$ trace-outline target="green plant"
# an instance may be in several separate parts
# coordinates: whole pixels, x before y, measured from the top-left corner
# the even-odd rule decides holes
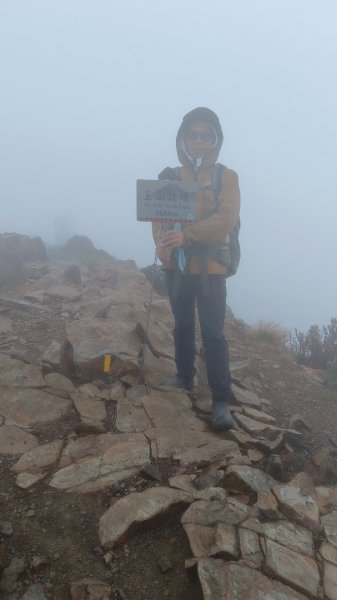
[[[311,326],[306,334],[295,329],[295,335],[290,335],[287,342],[287,346],[294,354],[298,362],[316,368],[328,369],[327,368],[337,369],[337,318],[331,318],[330,323],[321,328],[316,324]]]

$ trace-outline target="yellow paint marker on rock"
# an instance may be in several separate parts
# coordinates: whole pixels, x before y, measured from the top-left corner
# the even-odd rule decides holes
[[[108,373],[110,372],[111,362],[111,354],[106,354],[104,360],[104,364],[103,369],[104,373]]]

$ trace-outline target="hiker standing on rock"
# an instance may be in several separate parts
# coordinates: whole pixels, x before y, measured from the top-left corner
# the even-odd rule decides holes
[[[158,179],[178,179],[182,181],[195,181],[197,185],[196,210],[197,220],[169,231],[159,223],[153,223],[153,233],[157,248],[157,255],[162,262],[165,270],[171,307],[175,321],[174,332],[176,375],[162,384],[192,391],[195,377],[195,305],[197,305],[202,338],[205,351],[208,381],[212,394],[212,428],[218,431],[227,430],[235,426],[229,410],[230,378],[228,345],[224,335],[224,325],[226,302],[226,278],[236,270],[239,254],[238,242],[236,237],[236,257],[231,258],[229,238],[239,226],[240,193],[237,174],[232,170],[216,163],[223,141],[223,134],[217,114],[206,108],[197,108],[185,115],[177,134],[176,143],[178,157],[182,166],[175,169],[165,168]]]

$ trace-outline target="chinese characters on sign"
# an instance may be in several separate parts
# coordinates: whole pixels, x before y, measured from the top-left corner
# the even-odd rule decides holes
[[[195,211],[196,183],[192,182],[180,182],[144,180],[137,180],[137,219],[143,221],[189,222],[195,220]]]

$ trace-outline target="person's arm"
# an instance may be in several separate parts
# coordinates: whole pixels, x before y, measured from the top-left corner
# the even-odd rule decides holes
[[[218,199],[216,211],[209,217],[187,226],[183,229],[184,239],[184,244],[187,245],[194,243],[202,243],[207,244],[222,243],[226,235],[230,233],[234,228],[239,218],[240,208],[240,192],[237,172],[226,168],[223,175],[222,186]]]

